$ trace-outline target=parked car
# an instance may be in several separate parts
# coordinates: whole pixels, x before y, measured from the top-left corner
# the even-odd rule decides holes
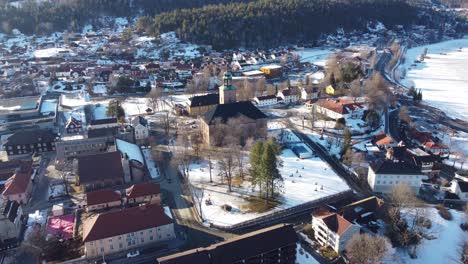
[[[134,251],[132,251],[128,253],[127,254],[127,258],[133,258],[139,256],[140,254],[138,250]]]

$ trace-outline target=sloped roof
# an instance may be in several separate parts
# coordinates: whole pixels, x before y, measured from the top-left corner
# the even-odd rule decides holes
[[[83,226],[83,241],[88,242],[110,237],[126,234],[160,226],[171,224],[172,222],[171,218],[166,215],[162,207],[156,204],[149,205],[144,205],[100,214],[86,220]]]
[[[460,188],[461,192],[465,193],[468,192],[468,182],[462,180],[458,180],[458,184]]]
[[[160,185],[156,183],[150,182],[144,182],[146,183],[141,183],[135,184],[130,187],[126,189],[126,194],[128,198],[133,198],[151,195],[156,195],[160,194]]]
[[[4,196],[25,193],[28,187],[28,186],[31,182],[32,168],[31,164],[25,164],[25,166],[24,166],[17,171],[13,176],[9,178],[5,184],[3,194]]]
[[[410,175],[421,175],[422,173],[417,167],[410,163],[406,162],[395,162],[388,160],[382,160],[377,162],[373,163],[370,164],[373,171],[377,174],[389,174]]]
[[[189,100],[190,100],[190,107],[196,107],[203,106],[214,105],[219,104],[219,94],[217,93],[212,93],[210,94],[209,94],[198,96],[191,97]]]
[[[214,120],[219,119],[225,124],[229,119],[237,117],[243,115],[254,120],[265,118],[267,118],[267,116],[250,102],[245,100],[244,102],[240,102],[225,104],[220,104],[215,107],[209,111],[205,114],[204,119],[207,124],[213,124]]]
[[[114,190],[108,189],[103,189],[105,190],[100,190],[89,192],[86,193],[86,198],[87,206],[95,205],[100,204],[112,202],[121,200],[121,196],[119,192]]]
[[[298,238],[292,225],[281,224],[266,228],[239,236],[233,239],[218,243],[205,248],[199,248],[175,254],[157,259],[159,264],[173,264],[198,263],[202,264],[209,263],[236,263],[241,260],[277,249],[289,245],[297,243]]]
[[[332,231],[340,236],[353,224],[341,216],[335,213],[333,213],[329,215],[322,218],[323,221],[328,228]]]
[[[54,141],[56,136],[51,130],[45,129],[33,129],[29,130],[21,130],[15,133],[9,137],[8,138],[5,144],[6,145],[23,145],[41,143],[53,142]]]
[[[117,123],[117,118],[105,118],[107,119],[103,119],[91,120],[90,123],[91,126],[98,125],[113,124]]]
[[[142,124],[141,125],[146,127],[148,124],[148,122],[144,117],[140,116],[136,116],[138,117],[134,117],[131,121],[131,123],[133,126],[137,126],[138,124]]]
[[[121,160],[121,156],[119,152],[108,152],[106,153],[101,153],[93,155],[84,156],[78,157],[78,172],[80,183],[85,183],[99,181],[99,180],[114,179],[118,178],[123,179],[124,174]]]

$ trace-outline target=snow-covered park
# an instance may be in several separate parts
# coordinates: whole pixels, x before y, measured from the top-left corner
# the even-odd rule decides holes
[[[233,185],[233,190],[230,194],[227,190],[227,184],[223,183],[222,174],[217,161],[212,160],[212,175],[213,183],[210,183],[209,162],[205,160],[191,165],[188,177],[193,186],[194,199],[195,203],[201,201],[197,207],[201,204],[202,215],[205,222],[214,224],[220,226],[228,226],[240,223],[276,211],[288,208],[335,194],[341,192],[349,190],[347,185],[328,165],[318,157],[314,157],[306,159],[299,159],[290,148],[286,148],[281,153],[279,157],[282,163],[279,170],[283,178],[283,183],[279,195],[276,199],[278,203],[272,210],[265,212],[255,212],[250,210],[249,203],[251,198],[258,195],[258,189],[253,187],[247,179],[238,184]],[[244,171],[248,171],[248,157],[245,157]],[[223,205],[228,205],[232,207],[232,211],[227,211],[222,208]],[[286,140],[294,141],[298,138],[289,137],[285,137]],[[204,189],[203,193],[200,189]],[[207,203],[207,200],[212,203]]]

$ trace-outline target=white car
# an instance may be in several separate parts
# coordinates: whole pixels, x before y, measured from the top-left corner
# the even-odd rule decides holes
[[[139,256],[140,254],[138,250],[134,251],[127,253],[127,258],[133,258]]]

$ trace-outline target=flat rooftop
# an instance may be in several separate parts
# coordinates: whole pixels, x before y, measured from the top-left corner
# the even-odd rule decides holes
[[[37,111],[39,109],[41,101],[41,96],[28,96],[26,97],[20,97],[4,99],[0,99],[0,114],[12,114],[16,112]]]

